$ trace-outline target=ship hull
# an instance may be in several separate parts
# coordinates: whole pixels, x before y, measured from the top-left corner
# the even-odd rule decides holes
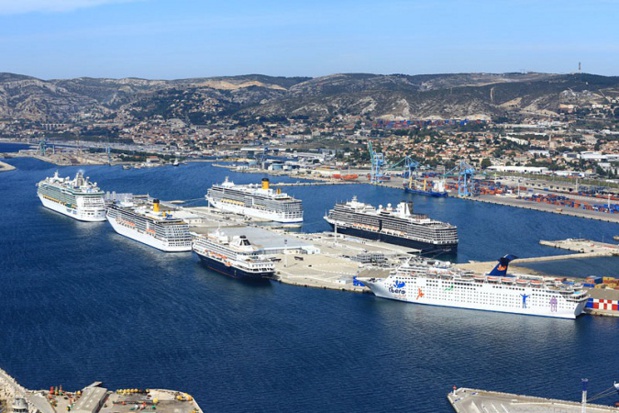
[[[191,245],[179,246],[169,245],[169,243],[163,240],[154,237],[148,234],[121,224],[113,217],[108,216],[108,221],[112,227],[118,234],[165,252],[186,252],[191,251]]]
[[[232,265],[227,265],[223,262],[196,252],[196,254],[205,267],[211,270],[236,279],[253,280],[257,281],[260,280],[268,280],[273,277],[273,272],[248,272]]]
[[[396,285],[389,281],[382,281],[372,282],[368,280],[360,280],[378,297],[417,304],[516,314],[566,319],[573,319],[582,314],[587,301],[587,299],[576,303],[568,303],[558,294],[552,295],[546,291],[541,290],[537,292],[531,288],[520,288],[512,286],[504,287],[490,284],[480,285],[471,284],[460,290],[454,283],[442,280],[433,279],[434,286],[429,285],[423,277],[414,284],[409,282],[404,285]],[[526,295],[529,299],[527,304],[523,305],[522,295]],[[556,301],[553,306],[547,296],[555,297]]]
[[[458,243],[440,245],[394,236],[389,234],[369,231],[347,227],[337,226],[337,233],[388,243],[419,250],[424,254],[434,254],[439,253],[456,254]],[[334,229],[334,224],[330,223],[328,224]]]
[[[445,197],[449,194],[447,192],[427,191],[415,189],[408,188],[404,188],[405,192],[407,193],[421,195],[433,197]]]
[[[101,222],[106,220],[104,208],[80,209],[76,208],[72,208],[63,204],[47,198],[41,195],[37,195],[41,201],[43,206],[51,210],[80,221],[89,222]]]
[[[245,216],[288,224],[296,224],[301,225],[303,221],[303,217],[297,218],[288,218],[276,212],[241,206],[218,201],[212,198],[207,198],[209,205],[221,210]]]

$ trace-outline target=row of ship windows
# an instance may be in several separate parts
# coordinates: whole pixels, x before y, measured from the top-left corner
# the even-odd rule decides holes
[[[505,297],[492,300],[487,297],[471,297],[466,295],[461,297],[457,295],[435,294],[428,293],[427,297],[431,299],[452,300],[456,299],[457,301],[470,302],[474,302],[501,304],[508,304],[515,303],[520,305],[522,303],[522,299],[519,297]],[[562,301],[558,301],[559,307],[564,307],[569,308],[571,307]],[[546,304],[549,300],[541,300],[542,303]],[[532,300],[537,303],[540,300]]]

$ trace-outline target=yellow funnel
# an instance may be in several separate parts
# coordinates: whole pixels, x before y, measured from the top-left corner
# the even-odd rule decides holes
[[[269,189],[269,179],[267,178],[263,178],[262,181],[262,189],[267,190]]]
[[[159,201],[158,199],[154,199],[153,202],[153,211],[157,213],[158,212],[160,211],[160,206]]]

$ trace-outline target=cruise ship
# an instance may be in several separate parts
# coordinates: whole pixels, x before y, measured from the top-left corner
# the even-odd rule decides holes
[[[223,210],[251,217],[287,224],[301,224],[303,220],[303,211],[301,201],[280,191],[269,188],[269,181],[266,177],[262,179],[262,185],[253,184],[243,185],[236,185],[227,179],[221,184],[215,184],[207,191],[206,198],[210,206]]]
[[[423,214],[412,213],[412,203],[401,202],[394,208],[388,203],[386,208],[379,206],[376,210],[373,206],[358,201],[355,196],[351,201],[336,204],[324,218],[337,232],[350,235],[404,246],[420,250],[423,254],[448,253],[454,253],[457,249],[458,242],[457,227],[450,224],[434,220]]]
[[[84,176],[82,171],[78,171],[74,179],[67,177],[63,178],[59,176],[58,171],[56,171],[53,177],[48,177],[37,183],[37,194],[43,205],[48,208],[55,211],[81,221],[105,221],[105,216],[106,208],[104,198],[104,192],[94,183],[90,182],[88,178]]]
[[[275,271],[273,262],[259,249],[252,245],[245,235],[235,236],[231,238],[218,229],[206,235],[197,235],[194,240],[193,245],[193,250],[208,269],[236,278],[249,279],[268,279],[273,277]]]
[[[476,274],[458,269],[448,262],[417,257],[413,257],[385,278],[357,278],[379,297],[420,304],[550,317],[570,319],[574,319],[582,313],[589,297],[587,292],[578,286],[565,283],[560,279],[522,274],[507,274],[508,263],[517,257],[511,254],[500,258],[495,268],[488,274]]]
[[[139,199],[131,198],[117,201],[109,205],[107,212],[107,220],[118,234],[140,242],[165,252],[176,252],[191,251],[192,245],[192,237],[187,223],[181,219],[173,217],[173,210],[162,210],[159,200],[155,199],[151,202]]]

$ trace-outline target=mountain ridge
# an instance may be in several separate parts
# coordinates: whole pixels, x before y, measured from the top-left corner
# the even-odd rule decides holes
[[[516,116],[558,116],[562,105],[592,105],[609,103],[619,98],[619,78],[588,74],[510,73],[465,73],[410,75],[400,74],[342,73],[316,77],[278,77],[258,74],[167,80],[153,80],[130,77],[119,79],[83,77],[71,79],[42,80],[31,76],[0,72],[0,119],[42,122],[75,122],[89,120],[143,121],[157,117],[182,119],[194,124],[204,124],[228,117],[249,120],[262,117],[304,117],[317,120],[338,115],[350,115],[370,118],[413,119],[495,118],[509,114]]]

